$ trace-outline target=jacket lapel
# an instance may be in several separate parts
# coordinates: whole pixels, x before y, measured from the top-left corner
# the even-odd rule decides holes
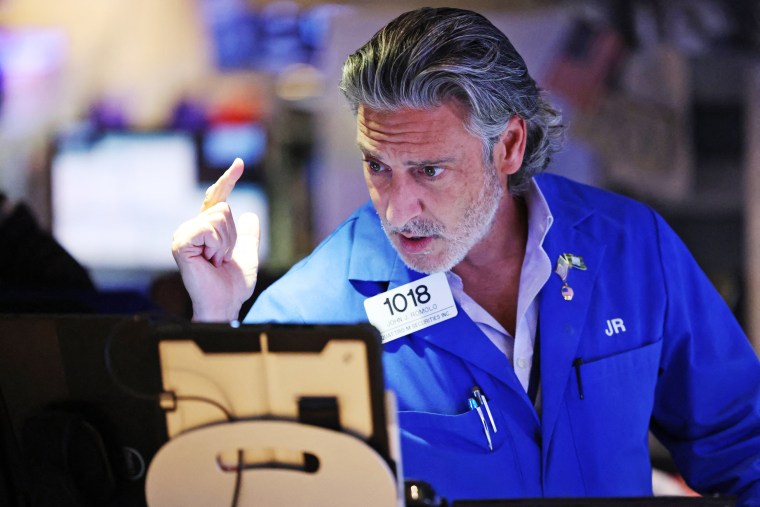
[[[476,367],[487,372],[505,384],[518,391],[524,393],[511,367],[504,356],[491,342],[457,303],[457,316],[441,323],[433,325],[415,332],[410,335],[414,339],[424,340],[434,346],[445,350]],[[402,261],[396,257],[397,261],[393,266],[388,290],[419,279],[426,276],[410,269],[404,265]]]
[[[544,243],[544,247],[555,269],[559,255],[569,253],[582,257],[587,267],[586,271],[573,268],[569,270],[567,282],[574,292],[572,300],[564,300],[562,293],[563,283],[559,275],[553,272],[540,294],[539,322],[541,335],[540,358],[541,366],[542,418],[542,432],[544,459],[548,451],[568,382],[572,377],[573,365],[584,328],[589,307],[594,299],[595,284],[604,260],[605,242],[593,235],[588,225],[592,222],[591,213],[587,209],[567,203],[556,202],[552,209],[556,220]]]
[[[528,399],[507,359],[483,333],[457,303],[458,316],[441,323],[431,326],[412,334],[413,338],[424,340],[434,346],[445,350],[461,359],[477,369],[484,371],[500,381],[526,399]]]

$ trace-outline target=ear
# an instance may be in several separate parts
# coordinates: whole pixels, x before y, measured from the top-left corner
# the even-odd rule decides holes
[[[505,129],[494,146],[493,155],[493,161],[498,175],[506,180],[506,177],[517,172],[522,165],[526,145],[527,131],[524,119],[514,114],[509,121]]]

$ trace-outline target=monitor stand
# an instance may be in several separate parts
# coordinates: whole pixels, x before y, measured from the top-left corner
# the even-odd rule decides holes
[[[239,450],[281,449],[308,453],[318,460],[316,470],[304,470],[281,463],[245,464],[242,471],[237,506],[301,505],[310,506],[360,505],[366,507],[396,507],[403,505],[394,475],[385,460],[363,441],[346,433],[289,421],[265,420],[248,420],[216,424],[188,431],[172,439],[161,448],[149,467],[146,484],[146,496],[149,507],[229,505],[233,498],[237,476],[236,467],[221,462],[223,456]]]

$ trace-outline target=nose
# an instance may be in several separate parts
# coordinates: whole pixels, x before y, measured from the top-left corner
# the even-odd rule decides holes
[[[418,216],[422,211],[422,205],[418,189],[413,179],[405,175],[394,175],[387,190],[388,191],[387,204],[385,212],[385,220],[393,227],[402,227],[410,220]]]

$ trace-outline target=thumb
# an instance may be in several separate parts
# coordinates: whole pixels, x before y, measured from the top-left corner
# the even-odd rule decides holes
[[[243,269],[248,276],[253,272],[253,277],[258,268],[258,254],[260,239],[260,224],[258,216],[253,213],[243,213],[237,220],[237,242],[232,257]]]
[[[247,212],[239,216],[237,222],[238,242],[241,238],[248,241],[255,240],[257,248],[260,238],[260,222],[258,216],[253,213]]]

